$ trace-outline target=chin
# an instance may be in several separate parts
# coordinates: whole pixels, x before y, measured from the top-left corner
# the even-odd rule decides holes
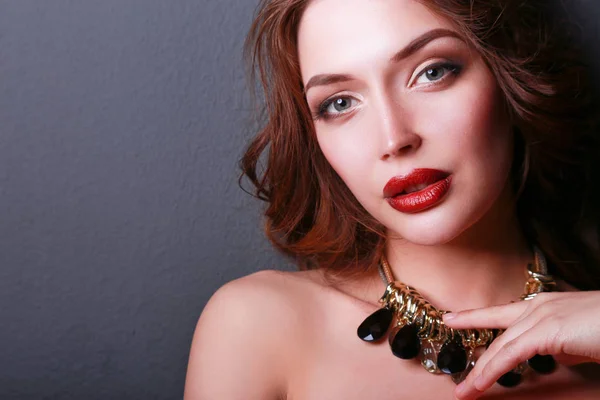
[[[481,212],[472,209],[468,210],[463,207],[453,207],[448,204],[418,213],[409,215],[398,215],[396,210],[390,211],[393,213],[384,224],[387,228],[388,232],[390,238],[399,238],[415,244],[431,246],[445,244],[450,242],[462,234],[477,221],[478,217]]]
[[[478,192],[479,194],[466,197],[452,197],[452,193],[440,204],[424,211],[412,214],[403,214],[387,205],[386,210],[382,211],[381,222],[387,229],[389,239],[399,238],[414,244],[432,246],[446,244],[463,235],[475,225],[482,221],[487,214],[509,201],[508,194],[510,190],[508,179],[506,179],[504,185],[491,185]],[[494,188],[503,187],[508,191],[499,190],[495,193]]]
[[[465,229],[458,226],[453,221],[433,222],[430,224],[403,224],[403,226],[395,228],[391,226],[388,229],[390,239],[399,238],[414,244],[430,246],[445,244],[451,241],[460,235]]]

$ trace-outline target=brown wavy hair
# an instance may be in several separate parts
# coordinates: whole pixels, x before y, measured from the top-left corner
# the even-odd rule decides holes
[[[598,246],[599,196],[597,173],[599,165],[598,122],[593,113],[598,109],[597,84],[591,80],[591,65],[585,54],[586,44],[585,35],[573,12],[560,2],[540,0],[428,0],[420,1],[434,12],[451,20],[469,44],[479,52],[495,77],[504,97],[516,135],[512,179],[517,201],[516,208],[521,227],[528,241],[540,247],[547,256],[551,273],[582,290],[600,289],[600,259]],[[267,203],[265,228],[267,236],[276,248],[293,259],[300,269],[322,268],[338,277],[353,277],[370,271],[378,262],[385,242],[384,227],[364,210],[322,154],[315,137],[312,118],[304,94],[297,53],[297,27],[309,0],[261,0],[244,46],[251,92],[256,99],[255,86],[261,86],[263,98],[261,129],[249,145],[240,163],[242,173],[255,187],[253,194]]]

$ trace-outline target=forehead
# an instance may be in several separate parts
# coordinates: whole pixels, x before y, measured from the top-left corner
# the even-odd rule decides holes
[[[418,35],[437,28],[455,29],[450,21],[434,13],[421,3],[414,0],[312,0],[303,13],[298,30],[298,52],[302,76],[306,82],[307,74],[324,73],[351,72],[362,65],[380,62],[384,65],[395,52],[402,48]]]

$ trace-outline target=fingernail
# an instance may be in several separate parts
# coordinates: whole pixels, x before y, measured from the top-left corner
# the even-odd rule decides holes
[[[455,318],[457,314],[455,313],[446,313],[448,314],[444,314],[443,317],[444,320],[449,320]]]

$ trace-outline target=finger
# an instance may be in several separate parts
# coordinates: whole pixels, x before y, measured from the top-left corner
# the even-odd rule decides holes
[[[473,370],[469,373],[461,386],[467,386],[474,387],[473,382],[482,372],[486,367],[489,361],[495,357],[509,342],[513,341],[534,327],[539,323],[540,319],[539,312],[526,318],[522,318],[493,341],[481,356],[477,359]],[[509,372],[513,367],[503,372]]]
[[[528,301],[521,301],[509,304],[469,310],[467,310],[443,315],[443,320],[445,324],[452,328],[458,329],[481,328],[496,328],[505,329],[512,325],[527,309],[530,305]]]
[[[481,373],[471,374],[456,390],[456,396],[460,399],[464,400],[477,398],[486,390],[490,388],[502,375],[510,371],[536,354],[547,354],[547,350],[539,345],[544,342],[539,340],[540,336],[546,334],[536,326],[535,326],[515,338],[506,342],[480,369]]]

